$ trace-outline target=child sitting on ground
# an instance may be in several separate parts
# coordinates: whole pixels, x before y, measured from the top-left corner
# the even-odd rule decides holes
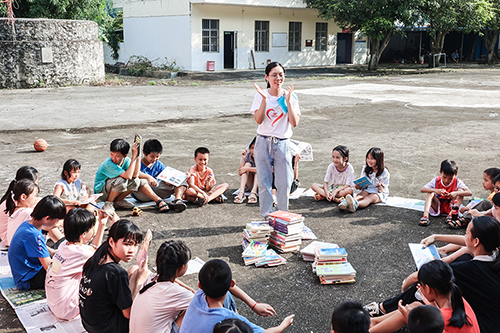
[[[8,246],[10,245],[13,235],[21,224],[26,221],[31,219],[31,214],[38,200],[37,196],[39,189],[37,185],[33,181],[26,179],[22,179],[15,184],[12,191],[12,195],[7,198],[6,203],[6,212],[8,216],[7,236],[4,240],[4,244]]]
[[[101,211],[99,215],[99,222],[96,230],[96,219],[93,213],[85,209],[79,208],[74,208],[67,213],[64,219],[64,231],[66,239],[58,248],[48,269],[45,281],[45,286],[47,301],[51,311],[55,316],[64,320],[71,320],[79,315],[79,296],[78,292],[83,266],[88,259],[95,253],[95,249],[101,244],[104,232],[106,221],[106,215]],[[93,239],[91,246],[87,244]]]
[[[215,325],[220,321],[231,318],[236,318],[241,320],[250,325],[255,333],[267,332],[280,333],[293,323],[294,314],[285,318],[280,325],[266,330],[250,322],[244,317],[240,315],[236,312],[228,309],[224,306],[227,297],[231,297],[231,293],[228,293],[229,289],[235,286],[235,282],[232,278],[231,269],[227,263],[219,259],[213,259],[204,264],[200,271],[198,276],[199,280],[198,285],[201,288],[195,293],[194,297],[185,314],[181,328],[180,333],[212,333]],[[256,303],[252,306],[252,310],[260,303]]]
[[[80,282],[79,293],[80,300],[79,304],[81,317],[83,326],[89,333],[114,332],[118,333],[129,332],[129,321],[132,302],[133,298],[149,273],[147,266],[147,256],[140,267],[135,265],[126,270],[119,265],[120,261],[129,262],[133,259],[143,238],[143,234],[137,226],[130,221],[121,219],[110,227],[107,240],[99,247],[91,258],[84,264],[82,278]]]
[[[69,159],[64,163],[62,172],[61,173],[61,178],[54,186],[54,195],[62,199],[62,200],[67,206],[68,211],[73,208],[78,207],[87,208],[88,205],[81,206],[80,203],[81,197],[86,198],[90,195],[90,190],[83,183],[79,177],[81,166],[77,160],[73,159]]]
[[[495,193],[492,200],[492,207],[486,211],[482,212],[479,211],[475,209],[473,209],[469,211],[471,216],[473,217],[486,216],[491,216],[500,221],[500,193]],[[495,184],[499,183],[500,186],[500,178],[499,181]]]
[[[369,149],[366,155],[366,163],[361,172],[361,177],[366,176],[370,183],[362,189],[360,185],[356,185],[355,188],[359,190],[355,197],[349,194],[348,193],[338,206],[340,210],[346,210],[348,207],[350,212],[354,212],[359,208],[365,208],[371,204],[376,203],[385,202],[389,195],[389,188],[390,174],[384,163],[384,152],[379,148],[373,147]]]
[[[491,192],[486,199],[473,206],[472,207],[470,203],[459,211],[463,214],[459,219],[459,225],[466,225],[473,219],[469,211],[472,209],[482,212],[486,211],[492,208],[492,197],[499,191],[495,191],[495,180],[500,174],[500,168],[489,168],[483,171],[483,179],[482,184],[484,189]],[[498,179],[500,180],[500,176]]]
[[[23,179],[28,179],[38,184],[38,172],[35,168],[28,166],[23,166],[17,170],[16,174],[15,179],[11,181],[5,193],[0,200],[0,237],[4,245],[7,238],[8,221],[9,215],[8,210],[6,205],[8,197],[12,197],[13,189],[17,182]]]
[[[213,333],[253,333],[253,331],[251,327],[240,319],[227,319],[217,323],[214,327]]]
[[[410,311],[408,317],[408,329],[409,333],[442,333],[445,325],[442,313],[437,307],[430,305],[423,305],[415,308]]]
[[[336,306],[332,315],[331,326],[332,324],[332,333],[369,333],[370,321],[370,317],[368,312],[360,302],[352,301],[345,301]]]
[[[49,229],[65,217],[66,212],[66,208],[63,202],[55,196],[49,195],[40,200],[31,214],[31,220],[23,222],[16,231],[13,237],[9,248],[8,257],[9,262],[16,287],[20,290],[40,289],[44,288],[46,272],[51,262],[50,254],[45,242],[45,237],[41,231],[42,227]]]
[[[157,274],[150,275],[146,280],[143,287],[133,302],[131,310],[130,321],[130,332],[133,333],[179,332],[185,312],[191,301],[194,295],[194,290],[188,287],[177,279],[185,274],[191,255],[191,251],[183,241],[176,241],[172,240],[163,243],[159,248],[157,253],[156,260]]]
[[[355,177],[354,169],[350,163],[348,163],[349,157],[349,150],[346,146],[338,145],[332,151],[332,163],[328,166],[323,184],[312,184],[311,188],[315,193],[314,197],[317,201],[325,199],[338,203],[348,194],[353,194],[354,181]]]
[[[167,212],[169,209],[168,205],[156,194],[152,190],[147,181],[138,177],[140,170],[140,160],[138,157],[138,142],[134,143],[132,147],[132,158],[127,157],[130,146],[124,139],[114,139],[110,145],[110,155],[99,167],[96,173],[94,185],[94,193],[103,193],[99,200],[106,201],[106,206],[113,206],[118,209],[133,209],[134,205],[124,199],[134,191],[139,191],[155,202],[157,207],[160,212]]]
[[[159,159],[163,151],[163,147],[159,140],[153,139],[149,139],[144,142],[143,149],[143,155],[140,168],[139,178],[147,180],[153,192],[163,199],[167,198],[174,194],[175,198],[173,201],[168,203],[169,208],[173,209],[178,212],[183,212],[186,208],[186,204],[182,201],[182,197],[188,185],[185,180],[180,186],[176,186],[167,183],[162,180],[157,179],[158,176],[166,167]],[[151,199],[148,196],[138,191],[137,191],[132,194],[138,201],[148,201]]]
[[[226,183],[215,186],[216,180],[212,169],[208,167],[209,156],[210,152],[207,148],[200,147],[195,150],[194,157],[196,164],[189,169],[188,183],[189,187],[185,193],[185,198],[191,202],[197,203],[200,207],[213,200],[218,203],[222,203],[224,200],[223,194],[230,186]]]
[[[456,221],[453,221],[450,214],[453,201],[456,201],[458,206],[460,206],[465,196],[471,196],[472,194],[468,187],[459,179],[456,176],[458,172],[458,167],[454,161],[446,160],[441,162],[440,172],[440,176],[434,178],[421,189],[421,193],[427,193],[424,208],[424,213],[419,223],[420,226],[428,226],[430,223],[429,214],[433,216],[445,215],[447,216],[446,221],[450,227],[456,227]]]
[[[256,168],[254,156],[254,151],[256,138],[255,136],[249,144],[248,151],[243,149],[240,165],[238,172],[241,177],[240,186],[238,194],[234,199],[234,203],[239,204],[243,203],[246,199],[245,194],[249,189],[251,193],[248,197],[248,203],[253,204],[257,202],[257,194],[258,184],[256,176]]]

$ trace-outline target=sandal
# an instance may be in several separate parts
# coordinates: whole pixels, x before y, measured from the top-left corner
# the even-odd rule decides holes
[[[240,192],[234,199],[234,203],[236,204],[240,204],[244,202],[246,199],[245,195],[244,195],[245,194]],[[242,195],[240,195],[241,193]]]
[[[166,203],[161,199],[156,202],[156,205],[159,212],[164,213],[169,211],[169,207],[167,203]]]
[[[466,226],[467,226],[467,221],[462,217],[461,217],[456,220],[452,220],[450,217],[449,221],[447,217],[446,221],[448,225],[451,229],[460,229]]]
[[[222,193],[221,195],[217,196],[214,200],[215,203],[219,203],[220,204],[224,202],[225,201],[223,195],[222,197]]]
[[[419,224],[421,226],[429,226],[430,222],[429,218],[425,216],[421,218]]]
[[[252,191],[248,198],[248,202],[249,204],[253,204],[257,203],[257,193],[253,191]]]

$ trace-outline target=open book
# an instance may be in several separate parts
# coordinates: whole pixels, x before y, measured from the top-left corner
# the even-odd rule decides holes
[[[173,168],[167,166],[157,177],[159,179],[169,184],[171,184],[177,187],[181,185],[185,180],[187,178],[186,173],[180,171]]]
[[[361,190],[362,189],[366,188],[370,185],[372,185],[369,179],[365,176],[363,176],[353,181],[355,185],[359,185]]]
[[[409,246],[416,265],[418,270],[424,264],[433,260],[441,260],[440,256],[437,249],[435,245],[431,245],[424,248],[422,244],[414,243],[409,243]]]
[[[148,250],[151,243],[152,237],[152,233],[150,229],[148,229],[145,237],[140,249],[139,250],[137,254],[136,259],[138,266],[141,267],[141,266],[145,259],[146,259]]]

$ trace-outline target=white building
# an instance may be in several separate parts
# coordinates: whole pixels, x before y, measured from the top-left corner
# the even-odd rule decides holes
[[[124,23],[124,42],[121,46],[119,61],[126,62],[131,55],[145,55],[148,59],[165,58],[188,70],[200,71],[207,70],[207,66],[214,66],[214,70],[235,69],[264,68],[268,61],[280,61],[285,67],[334,65],[338,63],[365,63],[367,56],[366,41],[362,39],[354,41],[353,34],[343,32],[332,20],[324,21],[317,16],[315,10],[306,8],[306,0],[120,0],[115,0],[114,7],[123,9]],[[106,61],[110,63],[115,62],[108,55]]]

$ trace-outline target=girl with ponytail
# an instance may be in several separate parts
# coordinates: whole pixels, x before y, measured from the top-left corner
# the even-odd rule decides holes
[[[177,241],[171,240],[163,243],[158,250],[156,259],[157,275],[151,275],[146,281],[143,288],[139,292],[132,305],[130,323],[130,333],[140,332],[142,333],[155,332],[161,332],[170,333],[179,331],[185,312],[193,297],[195,291],[176,279],[184,275],[187,269],[187,264],[191,257],[191,251],[183,241]]]
[[[0,237],[3,242],[7,239],[8,217],[9,215],[7,207],[7,198],[12,197],[13,195],[13,189],[17,182],[23,179],[27,179],[33,181],[36,185],[38,182],[38,172],[35,168],[28,166],[23,166],[17,170],[15,179],[11,181],[7,190],[0,200]]]

